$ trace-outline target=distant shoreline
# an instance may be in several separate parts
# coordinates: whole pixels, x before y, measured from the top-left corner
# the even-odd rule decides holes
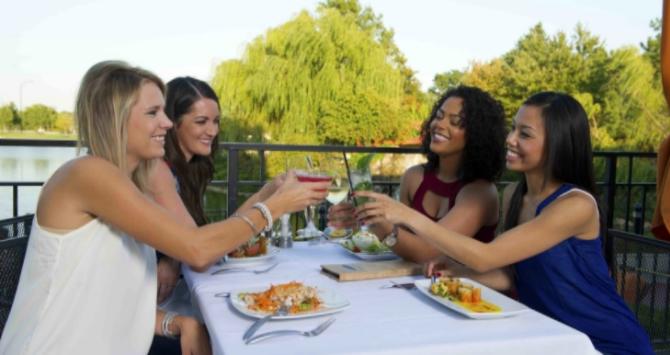
[[[42,132],[34,131],[7,131],[5,132],[0,132],[0,139],[17,139],[56,140],[77,140],[76,134],[67,134],[59,132],[54,132],[46,131]]]

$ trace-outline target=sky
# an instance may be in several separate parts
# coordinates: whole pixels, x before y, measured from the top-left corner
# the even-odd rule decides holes
[[[82,76],[90,66],[102,60],[120,59],[153,71],[167,81],[176,76],[190,75],[205,80],[211,80],[216,65],[227,59],[240,58],[244,52],[245,45],[268,30],[290,20],[303,10],[314,12],[320,0],[194,0],[184,1],[162,0],[23,0],[4,5],[0,23],[0,106],[13,101],[19,108],[42,102],[59,110],[72,111],[77,89]],[[636,46],[654,33],[648,25],[652,19],[661,17],[662,0],[400,0],[359,0],[363,6],[370,6],[382,19],[386,27],[394,29],[396,42],[425,90],[430,87],[435,74],[454,69],[464,70],[472,61],[487,61],[504,54],[534,25],[541,22],[549,35],[561,31],[571,34],[578,22],[602,39],[609,50],[626,45]]]

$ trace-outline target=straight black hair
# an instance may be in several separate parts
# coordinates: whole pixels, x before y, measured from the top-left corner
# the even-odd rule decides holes
[[[593,170],[593,159],[589,124],[587,115],[581,104],[570,95],[556,92],[540,92],[527,99],[522,105],[540,107],[545,129],[545,141],[543,154],[544,160],[544,184],[552,179],[571,184],[588,192],[597,200],[595,180]],[[504,229],[508,230],[518,225],[519,215],[522,207],[523,197],[527,191],[526,176],[522,176],[511,199],[505,222]],[[603,217],[601,212],[601,236],[604,230]]]

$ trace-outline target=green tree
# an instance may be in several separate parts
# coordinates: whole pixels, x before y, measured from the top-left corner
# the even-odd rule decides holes
[[[426,113],[424,98],[412,71],[406,66],[406,60],[393,41],[393,32],[384,28],[380,18],[368,8],[363,9],[356,0],[325,1],[319,5],[315,16],[303,11],[290,21],[276,28],[271,29],[248,45],[242,58],[223,62],[218,67],[212,83],[221,100],[225,131],[229,127],[247,129],[242,132],[222,133],[227,138],[252,136],[252,140],[304,144],[373,144],[400,139],[414,133],[412,122],[423,118]]]
[[[429,94],[431,94],[433,99],[435,99],[443,93],[449,89],[458,86],[461,82],[464,72],[457,70],[451,70],[443,73],[439,73],[435,75],[433,81],[433,85],[429,89]]]
[[[0,107],[0,130],[8,130],[14,127],[20,126],[20,117],[14,103],[10,103]]]
[[[619,147],[627,149],[639,149],[651,151],[657,147],[660,141],[669,130],[667,111],[660,86],[654,77],[654,69],[649,61],[641,55],[638,49],[634,47],[623,47],[612,52],[610,61],[607,67],[609,78],[603,93],[603,109],[602,124],[617,143]]]
[[[655,77],[655,69],[650,58],[651,49],[644,53],[632,47],[626,47],[610,52],[606,50],[602,41],[579,24],[570,38],[561,31],[551,37],[539,23],[532,28],[517,43],[515,47],[500,57],[485,63],[473,62],[459,80],[465,84],[479,87],[490,92],[503,103],[509,120],[525,99],[536,92],[547,90],[566,92],[574,96],[584,107],[589,117],[594,145],[598,149],[634,149],[653,150],[669,127],[667,110],[663,104],[660,83]]]
[[[660,17],[650,21],[650,27],[654,32],[654,34],[646,39],[646,42],[639,43],[642,49],[643,49],[644,57],[648,59],[652,65],[655,70],[655,79],[660,80],[660,54],[661,32],[661,21]]]
[[[40,104],[36,104],[30,106],[23,111],[22,116],[23,129],[35,130],[42,129],[47,130],[51,130],[53,127],[57,117],[57,112],[52,108],[48,106]]]
[[[74,119],[72,113],[63,111],[58,113],[53,125],[53,129],[57,131],[62,133],[69,134],[74,132]]]

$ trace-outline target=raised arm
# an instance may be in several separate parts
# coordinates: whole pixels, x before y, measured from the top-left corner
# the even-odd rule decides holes
[[[479,230],[493,219],[490,215],[497,214],[498,208],[497,193],[494,186],[484,181],[478,181],[469,184],[462,189],[458,195],[454,207],[448,213],[437,222],[445,228],[467,236],[474,236]],[[417,262],[426,262],[442,255],[440,251],[428,241],[418,237],[410,230],[402,228],[398,230],[397,243],[393,248],[394,252],[405,259]],[[401,181],[400,201],[405,205],[410,207],[410,190],[416,190],[423,175],[423,169],[417,166],[408,170]],[[373,232],[382,238],[391,232],[393,224],[386,220],[381,220],[373,225]]]
[[[588,197],[578,193],[573,193],[556,201],[544,209],[539,216],[504,233],[488,244],[449,230],[440,225],[433,223],[423,215],[381,194],[366,192],[358,192],[363,196],[371,197],[376,200],[367,204],[358,210],[358,217],[371,222],[379,218],[385,218],[394,223],[404,224],[450,257],[479,272],[485,272],[511,264],[538,254],[546,250],[571,236],[575,236],[585,239],[595,239],[598,235],[598,222],[596,205]]]
[[[49,184],[57,185],[57,189],[45,186],[38,211],[40,223],[55,228],[77,228],[96,216],[132,237],[149,245],[176,259],[195,267],[201,268],[217,260],[233,248],[249,239],[255,232],[242,218],[231,218],[222,222],[214,223],[198,228],[180,223],[170,214],[137,189],[133,183],[115,166],[103,159],[92,157],[79,159],[55,174]],[[278,218],[281,214],[303,209],[308,205],[322,200],[326,194],[327,183],[300,183],[291,175],[278,191],[265,201],[273,217]],[[242,212],[259,230],[266,226],[266,220],[257,209]],[[65,200],[70,201],[64,209]]]

